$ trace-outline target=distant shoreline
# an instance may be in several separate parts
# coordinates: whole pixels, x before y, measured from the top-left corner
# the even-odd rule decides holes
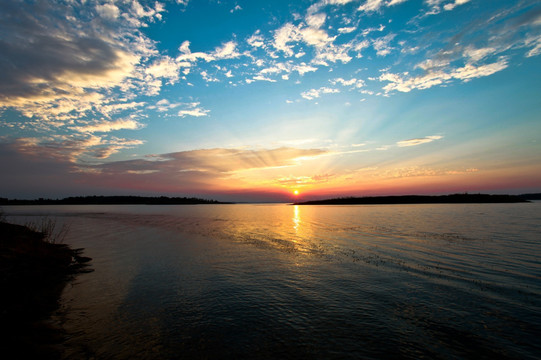
[[[541,193],[535,193],[516,195],[505,195],[471,194],[463,194],[437,195],[410,195],[388,196],[350,197],[344,197],[316,200],[294,202],[294,203],[280,201],[274,202],[226,202],[190,197],[174,197],[158,196],[154,197],[136,196],[84,196],[68,197],[60,199],[10,199],[0,197],[0,206],[19,205],[194,205],[217,204],[236,204],[287,203],[295,205],[359,205],[382,204],[434,204],[457,203],[522,203],[531,200],[541,200]]]
[[[186,205],[209,204],[230,204],[232,203],[197,198],[179,197],[167,197],[163,196],[157,197],[129,196],[81,196],[77,197],[69,197],[61,199],[42,199],[27,200],[0,198],[0,205]]]
[[[337,198],[299,202],[293,203],[293,205],[377,205],[416,204],[452,204],[485,203],[522,203],[530,201],[522,195],[500,195],[478,194],[451,194],[449,195],[440,195],[436,196],[420,195],[388,196],[362,197],[357,197]]]

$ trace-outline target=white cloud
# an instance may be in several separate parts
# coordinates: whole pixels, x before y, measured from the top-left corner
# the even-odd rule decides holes
[[[344,5],[357,0],[320,0],[312,5],[307,9],[307,13],[309,14],[313,14],[319,11],[326,6],[331,5]]]
[[[459,79],[467,81],[470,79],[475,78],[488,76],[500,71],[508,67],[508,63],[506,59],[502,57],[498,62],[477,66],[470,64],[466,64],[464,67],[456,69],[452,74],[453,78]]]
[[[385,0],[366,0],[364,4],[360,6],[359,5],[358,11],[371,12],[377,11],[385,4]]]
[[[241,55],[237,50],[237,43],[233,41],[230,41],[225,43],[220,47],[215,49],[213,55],[215,59],[232,59],[240,57]]]
[[[358,7],[358,11],[363,11],[369,13],[379,11],[383,6],[388,7],[400,4],[408,0],[366,0],[364,4]]]
[[[160,112],[166,112],[170,110],[174,109],[185,104],[181,103],[171,103],[166,99],[162,99],[155,103],[157,104],[155,105],[147,107],[150,109],[155,109]]]
[[[292,71],[297,71],[301,76],[308,72],[313,72],[317,71],[317,68],[306,64],[304,63],[300,63],[302,64],[297,65],[292,68],[294,70]]]
[[[300,30],[300,32],[303,41],[309,45],[315,46],[317,48],[324,46],[333,41],[336,37],[330,37],[325,30],[320,29],[312,27],[308,27]]]
[[[315,64],[319,63],[326,65],[326,61],[331,61],[329,62],[335,63],[339,61],[345,64],[352,60],[352,57],[348,53],[351,48],[351,44],[347,43],[346,44],[336,45],[330,44],[327,46],[318,49],[317,53],[312,62]]]
[[[234,13],[234,12],[242,10],[242,7],[241,6],[237,4],[234,8],[230,10],[230,13]]]
[[[204,109],[200,106],[200,102],[191,102],[193,103],[184,104],[182,105],[186,107],[178,112],[178,116],[183,117],[188,116],[199,117],[208,116],[209,110]]]
[[[361,58],[362,56],[362,50],[369,47],[370,46],[370,42],[366,39],[353,44],[353,49],[356,53],[357,51],[357,58]]]
[[[455,0],[453,1],[455,2],[444,5],[444,9],[448,11],[452,10],[457,6],[465,4],[469,2],[471,0]]]
[[[167,56],[157,60],[145,69],[145,73],[149,75],[153,78],[161,78],[168,79],[168,84],[173,84],[178,81],[179,77],[179,66],[174,60]]]
[[[436,69],[440,69],[446,67],[450,64],[450,60],[448,59],[439,59],[435,60],[431,59],[427,59],[420,63],[415,66],[415,68],[419,68],[424,70],[427,71]]]
[[[295,55],[294,48],[301,41],[310,46],[314,47],[319,53],[324,52],[327,48],[332,47],[332,43],[337,37],[332,37],[324,30],[320,28],[324,23],[326,16],[325,14],[319,13],[317,14],[311,14],[307,15],[306,19],[308,26],[304,26],[302,23],[297,26],[290,23],[287,23],[279,29],[275,31],[273,45],[275,49],[284,53],[287,58]],[[304,52],[300,51],[296,55],[303,56]]]
[[[335,78],[337,79],[330,80],[331,84],[336,85],[336,84],[340,84],[344,86],[355,88],[360,88],[364,86],[365,86],[365,82],[361,79],[352,78],[348,80],[346,80],[342,78]]]
[[[241,55],[237,50],[237,46],[238,44],[234,41],[229,41],[216,48],[212,53],[198,52],[192,53],[190,49],[190,41],[184,41],[179,48],[180,55],[176,59],[177,63],[186,62],[189,64],[196,62],[198,59],[202,59],[208,62],[227,59],[234,59],[240,57]]]
[[[296,26],[290,23],[287,23],[276,31],[275,30],[273,46],[278,50],[283,52],[287,57],[293,56],[294,53],[291,46],[287,44],[292,42],[296,42],[300,40],[301,36]]]
[[[97,5],[96,8],[97,11],[100,16],[107,19],[112,20],[116,19],[119,15],[120,11],[118,7],[113,4],[105,4],[101,5]]]
[[[189,48],[191,42],[187,41],[184,41],[179,48],[180,54],[176,59],[177,62],[188,62],[190,63],[195,62],[199,59],[202,59],[208,62],[215,60],[215,58],[213,55],[202,52],[198,52],[192,53]]]
[[[372,41],[374,49],[375,49],[378,56],[385,56],[391,53],[391,52],[394,48],[390,45],[391,41],[395,38],[396,34],[391,33],[383,37],[377,38]]]
[[[260,75],[273,74],[285,73],[286,76],[292,72],[297,71],[301,76],[308,72],[312,72],[317,71],[317,68],[307,64],[303,62],[294,66],[292,62],[276,62],[272,66],[262,69],[259,73]]]
[[[272,82],[276,82],[276,80],[266,77],[265,77],[261,75],[257,75],[253,77],[252,80],[257,81],[263,81]]]
[[[537,56],[541,54],[541,36],[534,36],[527,38],[525,41],[525,46],[528,47],[533,47],[526,53],[526,57],[532,57]]]
[[[260,34],[260,30],[257,30],[254,34],[247,39],[247,43],[253,47],[260,48],[265,47],[264,39],[262,35]]]
[[[143,18],[147,17],[151,18],[155,16],[164,10],[163,6],[160,3],[156,4],[156,8],[154,8],[147,6],[145,7],[142,5],[136,0],[132,0],[132,6],[131,13],[137,17],[138,18]]]
[[[430,10],[424,15],[432,15],[437,14],[441,11],[440,6],[440,5],[444,0],[425,0],[425,2],[430,8]]]
[[[116,103],[104,104],[100,104],[96,106],[97,111],[105,116],[105,117],[110,118],[112,115],[117,114],[123,111],[131,110],[133,116],[135,113],[134,109],[135,109],[146,104],[143,102],[114,102]]]
[[[219,79],[213,76],[209,75],[207,71],[201,71],[200,74],[205,81],[208,82],[219,82]]]
[[[464,55],[469,58],[472,62],[477,62],[483,59],[488,56],[493,54],[497,52],[497,49],[491,47],[479,48],[475,48],[471,46],[468,46],[464,51]]]
[[[354,27],[346,27],[338,28],[338,32],[343,34],[348,33],[350,33],[356,30],[357,28],[353,26]]]
[[[315,28],[321,28],[324,24],[326,20],[326,14],[324,13],[317,13],[315,14],[310,14],[306,16],[305,20],[308,26]]]
[[[311,100],[320,96],[320,92],[319,91],[315,89],[311,89],[302,93],[301,94],[302,97],[308,100]]]
[[[301,97],[302,97],[308,100],[312,100],[316,98],[319,98],[321,94],[339,93],[340,91],[337,89],[325,87],[322,87],[318,89],[311,89],[307,91],[301,93]]]
[[[385,26],[382,24],[381,23],[379,27],[371,27],[367,28],[362,31],[362,35],[365,36],[369,35],[372,32],[381,32],[385,30]]]
[[[289,63],[274,63],[273,66],[265,68],[260,71],[260,74],[275,74],[285,72],[289,73],[290,72],[291,72],[292,65]]]
[[[387,3],[387,6],[391,6],[399,4],[408,1],[406,0],[392,0]]]

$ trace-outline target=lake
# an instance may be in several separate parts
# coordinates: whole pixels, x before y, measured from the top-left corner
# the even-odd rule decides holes
[[[62,346],[65,358],[128,359],[224,358],[277,359],[335,358],[472,359],[537,359],[541,357],[541,202],[515,204],[466,204],[331,206],[298,206],[274,204],[149,206],[141,205],[107,206],[7,206],[3,208],[9,222],[23,223],[47,216],[71,228],[65,241],[74,248],[85,247],[84,255],[92,257],[92,273],[79,275],[63,292],[60,308],[52,319],[67,332]]]

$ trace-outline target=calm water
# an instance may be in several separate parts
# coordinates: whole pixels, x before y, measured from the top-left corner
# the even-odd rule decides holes
[[[448,359],[501,357],[521,359],[540,358],[541,310],[541,202],[524,204],[319,206],[263,205],[143,206],[70,206],[4,207],[9,220],[21,223],[47,215],[69,225],[71,230],[65,241],[73,246],[86,248],[85,254],[93,258],[94,273],[80,275],[63,293],[62,306],[55,319],[67,332],[64,346],[66,358],[127,359],[212,358],[412,358]]]

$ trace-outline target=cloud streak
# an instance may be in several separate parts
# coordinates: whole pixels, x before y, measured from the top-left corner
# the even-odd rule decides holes
[[[443,138],[443,136],[437,135],[432,135],[434,136],[429,136],[422,138],[417,138],[405,140],[397,142],[397,146],[400,147],[405,147],[416,146],[438,140]]]
[[[475,78],[485,77],[503,70],[508,67],[508,62],[506,58],[501,58],[496,62],[483,65],[467,64],[462,67],[444,70],[429,70],[426,74],[417,76],[409,76],[406,74],[401,74],[385,73],[380,76],[378,80],[390,82],[382,88],[387,92],[397,91],[404,92],[409,92],[415,89],[421,90],[430,88],[434,86],[448,83],[453,80],[457,80],[468,81]]]

